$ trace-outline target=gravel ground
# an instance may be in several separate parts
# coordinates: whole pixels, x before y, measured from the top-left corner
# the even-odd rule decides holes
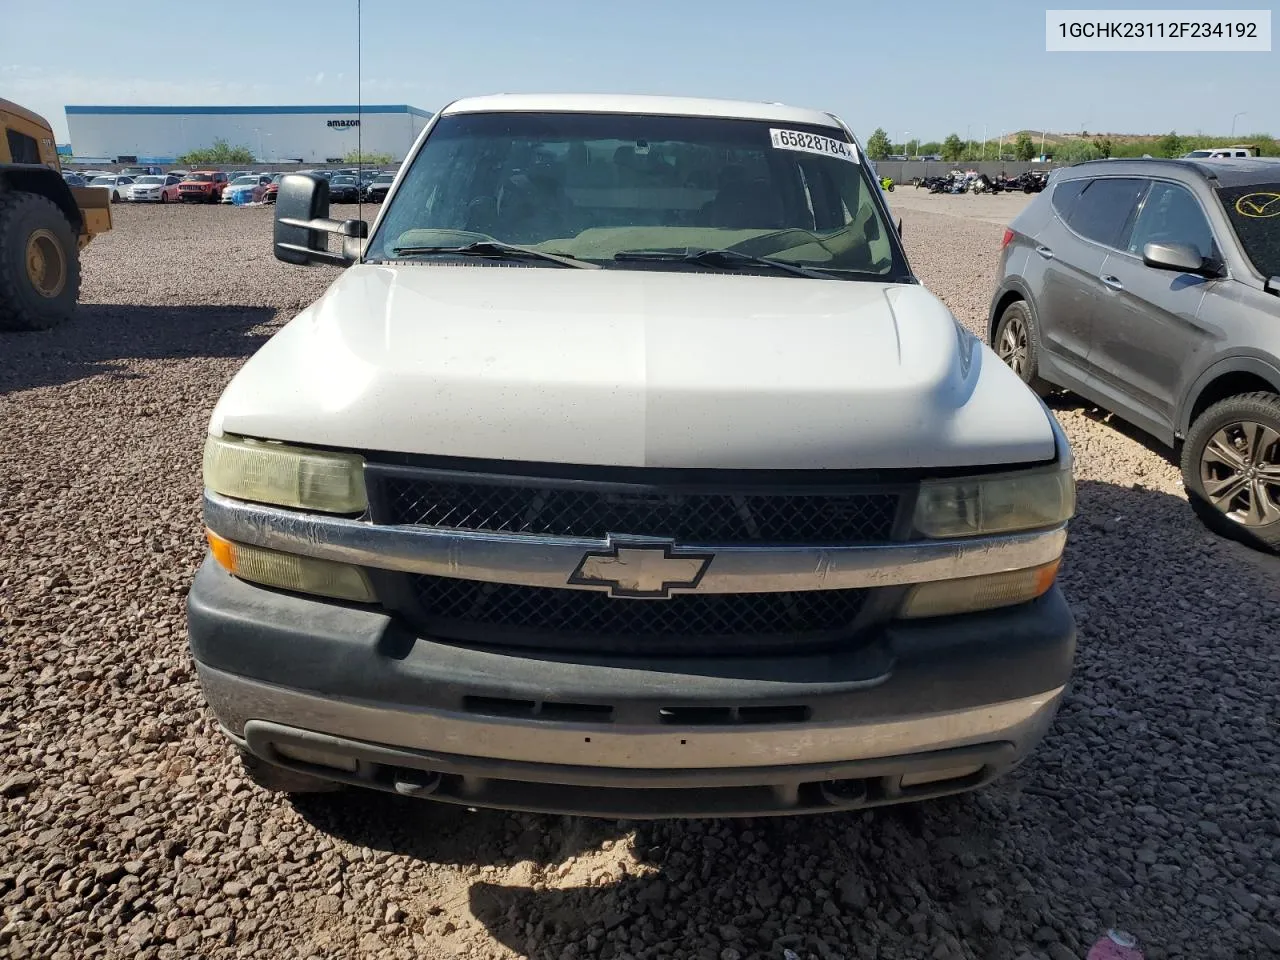
[[[1138,436],[1070,398],[1056,404],[1077,451],[1080,507],[1062,577],[1081,624],[1077,679],[1044,746],[1017,772],[981,794],[894,810],[800,819],[633,824],[479,812],[372,794],[317,798],[293,806],[244,782],[203,707],[185,647],[183,597],[202,552],[198,507],[200,442],[214,399],[240,362],[334,277],[334,268],[291,268],[270,259],[268,210],[117,207],[115,229],[85,251],[84,307],[75,323],[53,332],[0,336],[0,957],[15,958],[374,957],[699,958],[971,958],[1061,960],[1082,956],[1101,929],[1117,923],[1143,937],[1150,957],[1243,958],[1280,953],[1280,755],[1276,747],[1280,617],[1275,564],[1205,533],[1189,512],[1174,468]],[[1000,226],[972,219],[943,196],[931,213],[915,198],[900,207],[915,268],[963,320],[979,329],[993,280]]]

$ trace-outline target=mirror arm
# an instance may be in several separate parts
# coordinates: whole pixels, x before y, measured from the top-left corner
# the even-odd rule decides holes
[[[282,242],[278,242],[275,246],[279,249],[305,255],[309,260],[344,266],[349,266],[356,261],[344,253],[336,253],[329,251],[314,250],[302,245]],[[299,221],[296,225],[304,225],[306,222]]]
[[[366,238],[368,234],[368,225],[366,221],[360,220],[349,220],[341,221],[328,218],[318,218],[307,220],[303,220],[292,218],[279,218],[278,222],[287,226],[319,231],[360,239]]]

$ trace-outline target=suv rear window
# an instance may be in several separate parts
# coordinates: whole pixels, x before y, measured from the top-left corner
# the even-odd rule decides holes
[[[1228,218],[1246,256],[1265,279],[1280,275],[1280,183],[1264,183],[1221,188],[1217,192]]]
[[[1121,247],[1124,233],[1139,199],[1148,185],[1148,181],[1138,178],[1101,178],[1089,182],[1063,217],[1070,227],[1085,238],[1103,245],[1115,248]]]

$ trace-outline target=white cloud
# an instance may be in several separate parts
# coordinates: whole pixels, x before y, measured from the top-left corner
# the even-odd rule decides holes
[[[324,72],[320,72],[315,75],[314,82],[317,86],[323,84],[325,77]]]

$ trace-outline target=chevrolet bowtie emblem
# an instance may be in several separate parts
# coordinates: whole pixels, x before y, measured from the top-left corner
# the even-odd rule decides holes
[[[611,597],[624,598],[667,599],[672,589],[695,589],[714,558],[711,554],[681,551],[669,542],[622,541],[610,538],[609,549],[586,553],[569,579],[569,584],[607,588]]]

